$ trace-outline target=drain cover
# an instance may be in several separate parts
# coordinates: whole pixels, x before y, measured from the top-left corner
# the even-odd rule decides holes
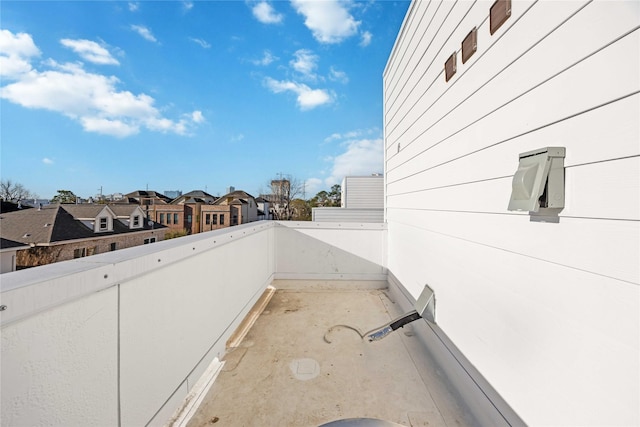
[[[317,361],[313,359],[307,358],[302,359],[298,359],[294,360],[290,363],[290,369],[296,379],[301,380],[307,380],[312,379],[318,376],[320,372],[320,367]]]

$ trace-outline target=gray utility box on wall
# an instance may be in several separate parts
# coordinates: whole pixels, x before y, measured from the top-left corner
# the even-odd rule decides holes
[[[518,168],[513,177],[511,198],[509,203],[508,210],[517,211],[539,212],[541,208],[558,212],[564,207],[565,193],[564,165],[565,147],[547,147],[520,154]]]

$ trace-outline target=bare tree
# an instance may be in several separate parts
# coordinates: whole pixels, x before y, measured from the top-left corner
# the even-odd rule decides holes
[[[36,194],[32,193],[28,190],[20,183],[16,183],[9,179],[3,179],[0,183],[0,198],[6,201],[12,201],[16,202],[22,200],[32,199],[38,197]]]
[[[280,173],[280,177],[271,181],[270,186],[271,190],[270,201],[273,205],[272,212],[274,219],[281,220],[291,220],[294,214],[294,210],[291,202],[299,196],[304,190],[304,183],[302,183],[297,179],[290,176],[284,176]]]

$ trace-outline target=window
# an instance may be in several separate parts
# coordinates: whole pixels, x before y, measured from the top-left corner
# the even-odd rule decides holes
[[[224,223],[224,214],[220,214],[220,224],[223,225]]]
[[[117,243],[115,242],[110,244],[110,251],[115,251],[117,248]]]
[[[140,217],[141,216],[137,215],[133,217],[133,227],[139,227],[140,225]]]
[[[162,224],[166,223],[165,222],[165,215],[164,213],[160,213],[159,218],[159,222]]]
[[[232,220],[231,226],[232,225],[237,225],[238,223],[238,217],[237,215],[233,215]]]
[[[213,214],[212,217],[212,223],[213,225],[217,225],[217,218],[218,218],[217,214]]]
[[[178,213],[174,213],[173,218],[173,220],[174,224],[179,224],[179,215]]]
[[[206,214],[205,219],[205,224],[209,225],[211,223],[210,214]]]
[[[171,213],[167,213],[167,224],[171,224],[172,223],[171,218]]]
[[[187,223],[189,223],[189,225],[192,221],[192,215],[188,215],[187,218]]]
[[[108,218],[104,217],[101,217],[100,220],[99,224],[99,228],[102,232],[103,231],[108,229]]]
[[[74,259],[76,258],[80,258],[86,256],[86,252],[85,248],[74,249]]]
[[[144,239],[144,244],[148,244],[156,242],[156,238],[154,237],[150,237],[152,238],[148,238]]]

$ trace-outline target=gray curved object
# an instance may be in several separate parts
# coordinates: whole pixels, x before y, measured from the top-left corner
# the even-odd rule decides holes
[[[338,420],[327,423],[318,427],[398,427],[396,426],[404,427],[400,424],[399,424],[383,420],[368,418],[353,418],[347,419]]]

